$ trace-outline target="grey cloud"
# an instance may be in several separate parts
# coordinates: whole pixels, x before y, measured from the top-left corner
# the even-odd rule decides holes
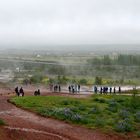
[[[117,44],[126,43],[133,43],[135,44],[140,43],[139,37],[140,35],[140,8],[139,10],[140,0],[50,0],[52,1],[46,0],[6,0],[4,1],[0,0],[0,44],[18,44],[22,43],[43,44],[92,44],[117,43]]]

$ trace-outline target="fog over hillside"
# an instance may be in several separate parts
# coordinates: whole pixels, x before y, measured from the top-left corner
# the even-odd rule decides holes
[[[94,45],[96,44],[92,45],[88,45],[84,44],[86,45],[39,45],[41,46],[35,45],[27,45],[23,46],[25,45],[15,46],[0,46],[0,50],[3,52],[19,52],[23,51],[24,52],[25,50],[27,54],[28,53],[30,52],[37,51],[50,51],[59,52],[57,53],[62,52],[69,52],[73,51],[78,52],[102,52],[100,53],[105,52],[111,52],[109,51],[113,52],[128,53],[128,52],[131,53],[131,52],[134,53],[140,53],[140,45],[136,44],[122,44],[124,45],[118,44],[105,44],[99,45],[101,44]],[[28,52],[26,50],[30,51]]]

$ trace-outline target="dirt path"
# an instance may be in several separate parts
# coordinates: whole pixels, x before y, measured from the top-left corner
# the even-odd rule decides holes
[[[110,135],[106,134],[104,134],[98,131],[92,130],[77,126],[68,124],[64,122],[48,118],[45,118],[23,110],[18,108],[11,104],[6,101],[11,97],[5,96],[0,96],[0,118],[2,118],[7,124],[8,125],[3,128],[5,129],[0,128],[0,134],[2,131],[3,136],[0,139],[5,140],[30,140],[28,139],[35,140],[123,140],[126,138],[111,134]]]

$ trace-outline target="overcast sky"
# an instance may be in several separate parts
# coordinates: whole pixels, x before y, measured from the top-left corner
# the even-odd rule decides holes
[[[140,0],[0,0],[0,45],[10,45],[37,44],[45,45],[56,44],[118,44],[140,44]]]

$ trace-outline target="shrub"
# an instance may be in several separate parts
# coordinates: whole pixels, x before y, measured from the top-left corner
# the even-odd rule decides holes
[[[73,111],[69,108],[64,108],[63,111],[64,116],[68,118],[71,118],[73,115]]]
[[[82,121],[82,116],[78,114],[73,114],[71,118],[72,121],[78,122]]]
[[[30,78],[30,80],[31,82],[37,84],[35,83],[40,83],[43,79],[43,74],[36,74],[34,75]]]
[[[75,100],[70,102],[74,105],[79,105],[81,103],[79,101]]]
[[[122,119],[129,118],[130,114],[130,112],[126,110],[121,110],[119,113],[119,115]]]
[[[86,106],[82,105],[81,105],[77,108],[82,111],[86,110]]]
[[[53,112],[53,110],[48,108],[39,108],[38,111],[41,115],[46,116],[51,116]]]
[[[70,108],[56,108],[55,110],[54,108],[53,115],[54,116],[57,118],[65,120],[69,120],[72,121],[77,122],[77,123],[82,121],[83,117],[77,113],[73,112],[74,111]]]
[[[109,106],[117,106],[119,104],[113,99],[112,99],[108,101]]]
[[[101,98],[100,98],[99,102],[101,103],[105,103],[107,101],[105,99]]]
[[[103,127],[105,124],[105,120],[102,118],[96,118],[94,124],[95,122],[95,126],[98,127]]]
[[[107,101],[103,98],[95,98],[94,101],[102,103],[105,103]]]
[[[118,110],[118,103],[114,100],[110,100],[108,101],[109,107],[107,109],[112,112],[117,112]]]
[[[68,116],[64,116],[66,115],[65,110],[69,109],[67,108],[55,108],[53,112],[53,114],[54,116],[59,118],[62,119],[66,118],[66,120]]]
[[[78,111],[78,108],[76,107],[70,107],[71,111],[76,112]]]
[[[109,106],[107,109],[112,112],[114,113],[118,111],[118,108],[113,106]]]
[[[99,100],[99,98],[95,98],[94,101],[98,102]]]
[[[99,76],[95,77],[95,85],[102,85],[102,77],[97,77]]]
[[[116,102],[121,103],[122,103],[126,100],[122,98],[118,98],[114,100],[116,100]]]
[[[140,138],[140,131],[137,132],[137,137]]]
[[[107,120],[107,124],[111,126],[115,125],[114,124],[114,119],[112,118],[108,119]]]
[[[138,91],[137,90],[133,90],[133,94],[130,101],[130,106],[135,109],[140,109],[140,98],[137,98],[137,95]]]
[[[5,122],[4,121],[0,119],[0,125],[5,125]]]
[[[131,120],[124,119],[126,120],[122,120],[118,121],[118,122],[115,126],[115,130],[119,132],[128,132],[133,131],[133,127],[131,122],[129,121]]]
[[[89,112],[89,114],[96,114],[100,113],[100,110],[98,106],[94,106]]]
[[[79,105],[81,103],[79,101],[73,100],[75,101],[69,100],[62,100],[60,104],[63,105]]]
[[[135,120],[136,122],[140,122],[140,111],[138,111],[135,115]]]
[[[68,100],[64,100],[60,103],[63,105],[69,105],[70,103],[70,101]]]
[[[79,84],[86,85],[87,85],[87,82],[89,82],[85,79],[80,79],[79,82]]]

